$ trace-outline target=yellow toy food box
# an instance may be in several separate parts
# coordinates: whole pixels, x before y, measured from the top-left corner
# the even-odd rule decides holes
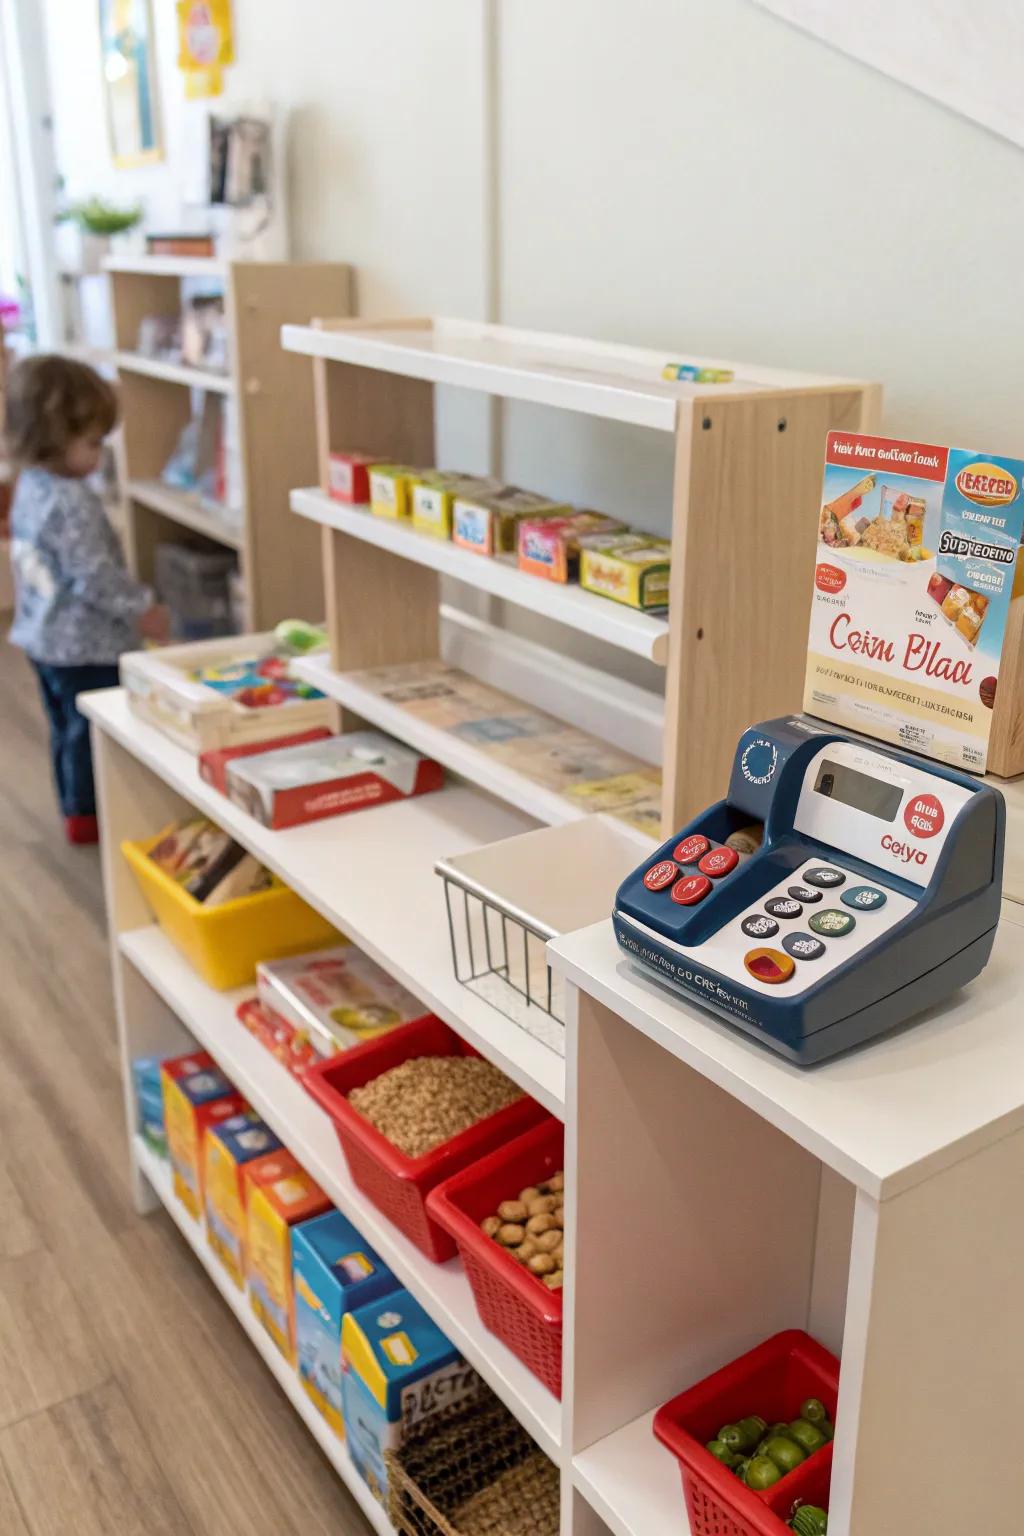
[[[295,1364],[295,1339],[291,1245],[291,1227],[331,1209],[329,1199],[289,1151],[283,1149],[252,1161],[244,1166],[246,1221],[246,1260],[251,1304],[254,1312],[287,1359]]]
[[[372,511],[375,515],[404,520],[411,516],[411,484],[418,476],[419,472],[407,466],[377,463],[371,467],[369,473],[370,502]]]
[[[224,1120],[208,1129],[204,1146],[204,1190],[208,1243],[240,1290],[245,1287],[245,1187],[243,1172],[245,1164],[280,1149],[281,1142],[255,1112],[250,1110]]]
[[[203,1141],[207,1129],[244,1111],[245,1103],[205,1051],[164,1061],[161,1070],[165,1125],[175,1193],[192,1216],[198,1220],[203,1210]]]
[[[413,529],[443,540],[451,539],[454,503],[457,495],[470,496],[495,492],[500,489],[500,482],[456,473],[429,470],[411,483]]]
[[[671,546],[669,542],[642,534],[626,532],[595,535],[581,538],[579,579],[581,587],[642,611],[668,605]]]
[[[530,492],[507,486],[495,491],[470,491],[456,495],[453,512],[452,543],[473,552],[489,556],[511,553],[516,547],[518,522],[525,517],[535,519],[556,515],[568,515],[572,509],[565,504],[553,502]]]

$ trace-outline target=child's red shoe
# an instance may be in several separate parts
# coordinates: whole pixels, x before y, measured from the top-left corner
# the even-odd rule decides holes
[[[72,815],[65,817],[65,830],[67,841],[74,845],[89,845],[98,843],[99,833],[97,817],[93,815]]]

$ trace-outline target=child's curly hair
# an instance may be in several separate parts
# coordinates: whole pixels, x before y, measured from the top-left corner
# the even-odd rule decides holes
[[[60,468],[70,442],[93,431],[107,435],[118,420],[118,403],[114,388],[89,366],[58,354],[38,354],[20,361],[11,372],[7,383],[4,434],[10,457],[20,467],[36,465],[46,468]]]

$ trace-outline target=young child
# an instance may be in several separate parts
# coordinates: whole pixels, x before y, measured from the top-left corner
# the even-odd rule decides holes
[[[117,422],[117,403],[113,388],[89,367],[58,355],[37,355],[16,365],[8,381],[5,425],[8,450],[18,474],[11,514],[11,551],[15,588],[15,618],[9,639],[25,651],[37,675],[50,730],[53,770],[68,841],[76,843],[96,842],[97,828],[88,722],[75,705],[79,692],[117,685],[119,654],[138,645],[140,637],[166,638],[166,612],[154,604],[152,592],[128,576],[120,542],[87,478],[99,467],[103,440]]]

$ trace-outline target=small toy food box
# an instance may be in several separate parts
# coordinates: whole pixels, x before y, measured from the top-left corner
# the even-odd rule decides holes
[[[385,1451],[398,1449],[408,1435],[436,1413],[472,1400],[479,1391],[479,1377],[406,1290],[396,1290],[381,1299],[347,1313],[342,1322],[343,1410],[347,1442],[354,1465],[380,1502],[386,1505],[388,1482]]]
[[[134,1058],[132,1065],[132,1075],[136,1105],[136,1125],[138,1132],[150,1148],[163,1158],[168,1155],[161,1074],[162,1060],[158,1055]]]
[[[454,504],[452,542],[473,552],[489,556],[512,553],[516,547],[517,525],[522,518],[538,519],[542,517],[571,514],[571,507],[517,488],[507,486],[495,491],[486,490],[457,495]]]
[[[366,504],[370,501],[369,466],[379,462],[378,457],[357,452],[345,452],[331,451],[328,456],[328,493],[332,499],[348,504]]]
[[[294,1365],[294,1319],[291,1250],[291,1228],[330,1209],[329,1199],[289,1151],[283,1149],[246,1163],[243,1172],[245,1187],[247,1273],[252,1309],[285,1357]]]
[[[443,768],[410,748],[376,731],[362,731],[230,762],[227,769],[228,797],[262,824],[277,830],[442,788]]]
[[[454,503],[457,495],[469,496],[500,490],[500,481],[483,479],[452,472],[428,470],[412,482],[412,522],[415,530],[446,541],[451,537]]]
[[[230,1117],[208,1128],[204,1141],[204,1182],[207,1234],[209,1245],[239,1289],[245,1288],[245,1189],[243,1170],[245,1164],[280,1149],[282,1143],[254,1111],[249,1110]]]
[[[352,945],[259,964],[257,971],[257,984],[261,1003],[306,1034],[322,1056],[331,1056],[338,1050],[375,1037],[422,1015],[423,1005],[368,956]]]
[[[192,1216],[198,1220],[203,1208],[203,1140],[208,1129],[241,1113],[246,1105],[206,1052],[198,1052],[164,1061],[161,1070],[165,1124],[175,1192]]]
[[[621,529],[622,523],[610,516],[588,511],[581,511],[567,515],[523,520],[518,525],[518,566],[524,572],[564,584],[577,578],[579,569],[579,538]]]
[[[642,611],[668,605],[671,546],[669,542],[639,533],[625,532],[593,535],[581,538],[579,580],[583,588]]]
[[[375,463],[369,471],[370,506],[374,515],[407,521],[411,514],[411,483],[420,476],[418,470],[402,465]]]
[[[191,752],[199,753],[332,725],[334,705],[314,688],[289,676],[289,661],[272,632],[124,654],[120,660],[120,675],[132,711]]]
[[[295,1226],[292,1232],[292,1260],[297,1368],[304,1390],[336,1432],[343,1436],[341,1344],[342,1325],[345,1314],[397,1289],[399,1283],[348,1220],[336,1209]]]

